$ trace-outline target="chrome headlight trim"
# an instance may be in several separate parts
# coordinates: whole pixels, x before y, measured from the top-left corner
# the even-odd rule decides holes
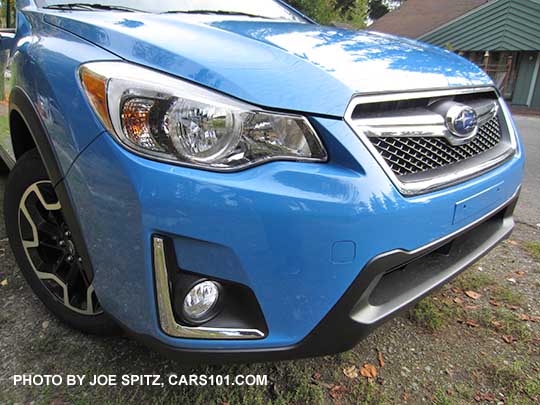
[[[517,150],[517,136],[512,123],[511,114],[498,89],[492,86],[474,86],[472,87],[449,88],[428,90],[415,90],[391,93],[375,93],[353,96],[348,106],[344,117],[345,121],[372,155],[401,194],[408,196],[415,196],[439,190],[460,183],[478,176],[502,164],[512,158]],[[464,167],[457,171],[452,171],[425,181],[402,183],[370,141],[368,136],[352,117],[357,106],[363,104],[386,102],[460,95],[469,94],[480,94],[482,93],[496,93],[499,108],[504,118],[509,134],[510,147],[502,154],[480,164]],[[440,126],[426,126],[421,131],[439,130],[433,136],[444,136]]]
[[[235,172],[274,161],[317,162],[322,163],[328,161],[328,155],[320,137],[306,117],[298,114],[275,112],[257,107],[205,87],[143,67],[126,62],[108,61],[104,62],[90,62],[79,67],[79,75],[83,89],[91,105],[105,127],[119,144],[133,153],[148,159],[210,171],[223,172]],[[212,165],[203,160],[197,161],[182,160],[175,156],[157,151],[150,151],[131,142],[124,131],[121,117],[124,101],[130,98],[159,97],[178,97],[178,95],[194,102],[199,102],[247,116],[267,117],[276,121],[283,122],[287,121],[296,123],[310,151],[310,156],[303,154],[281,154],[277,151],[267,155],[262,154],[246,162],[233,166],[221,165],[220,161]],[[106,91],[107,117],[98,110],[83,82],[83,76],[84,72],[90,72],[106,80]],[[125,90],[133,88],[133,92]]]

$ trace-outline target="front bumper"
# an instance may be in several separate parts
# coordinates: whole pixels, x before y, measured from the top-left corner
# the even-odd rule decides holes
[[[154,345],[180,352],[185,360],[190,352],[197,361],[251,360],[316,355],[348,349],[383,320],[456,274],[492,247],[512,229],[511,209],[497,227],[489,227],[476,247],[453,263],[447,262],[436,279],[414,271],[418,286],[409,287],[397,298],[385,302],[385,287],[399,272],[383,275],[411,255],[423,256],[433,248],[478,224],[515,198],[523,174],[523,157],[520,146],[515,157],[503,165],[470,181],[430,194],[406,198],[398,192],[370,154],[342,120],[313,119],[314,125],[323,136],[331,159],[327,164],[275,162],[238,173],[223,174],[206,172],[154,162],[135,156],[121,148],[107,134],[103,134],[76,160],[65,181],[76,207],[93,263],[95,288],[104,309],[127,329]],[[261,307],[268,329],[265,339],[245,340],[186,339],[170,336],[161,329],[157,307],[151,240],[154,235],[164,235],[172,241],[178,267],[188,271],[245,285],[253,291]],[[363,299],[367,290],[374,290],[375,303]],[[463,201],[470,201],[469,209],[463,210]],[[374,262],[383,270],[373,271]]]
[[[341,352],[352,349],[359,341],[398,312],[413,304],[438,287],[452,279],[486,254],[500,242],[510,235],[514,226],[513,214],[518,198],[517,192],[509,201],[489,214],[455,233],[413,251],[396,250],[379,255],[369,262],[340,300],[309,335],[298,344],[274,349],[234,350],[219,349],[215,350],[182,349],[166,345],[151,336],[135,334],[135,337],[166,356],[178,358],[185,362],[201,362],[210,363],[270,361],[317,356]]]

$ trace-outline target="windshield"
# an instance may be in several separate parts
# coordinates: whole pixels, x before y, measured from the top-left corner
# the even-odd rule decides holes
[[[109,6],[112,10],[115,7],[137,10],[154,13],[169,13],[176,12],[181,13],[222,14],[235,15],[233,14],[261,17],[271,19],[301,22],[306,22],[302,17],[277,1],[271,0],[166,0],[111,0],[91,1],[93,0],[78,2],[75,0],[39,0],[40,6],[45,7],[68,5]],[[81,7],[81,9],[91,10],[91,8],[87,8]]]

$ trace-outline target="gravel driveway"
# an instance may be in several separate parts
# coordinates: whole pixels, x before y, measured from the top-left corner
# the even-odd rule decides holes
[[[466,273],[409,312],[386,324],[351,351],[340,355],[297,361],[250,365],[185,367],[181,363],[165,359],[124,337],[102,339],[83,335],[67,328],[55,320],[32,294],[19,273],[7,243],[4,224],[0,220],[0,281],[8,284],[0,286],[0,403],[27,403],[33,401],[41,403],[214,403],[218,404],[257,403],[411,403],[428,402],[442,404],[465,403],[540,403],[540,301],[538,297],[540,286],[540,176],[540,118],[518,118],[517,122],[522,132],[528,155],[525,183],[516,215],[518,223],[514,235]],[[95,375],[158,374],[164,379],[171,374],[238,375],[255,374],[268,376],[268,385],[247,387],[229,386],[121,386],[14,386],[13,375],[26,373],[39,374],[83,374],[90,378]],[[7,178],[0,177],[0,203]]]

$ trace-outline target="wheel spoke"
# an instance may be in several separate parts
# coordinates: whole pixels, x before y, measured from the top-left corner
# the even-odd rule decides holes
[[[71,239],[69,230],[63,219],[60,203],[57,198],[51,182],[47,181],[36,182],[28,188],[23,195],[19,207],[19,225],[21,241],[28,259],[37,276],[49,291],[68,308],[76,312],[87,315],[94,315],[101,312],[99,304],[95,298],[94,288],[86,279],[81,264],[76,261],[77,256],[75,245]],[[23,237],[22,223],[23,219],[27,223],[31,232],[31,237]]]
[[[71,266],[70,266],[65,278],[66,282],[67,285],[71,288],[75,288],[82,277],[80,269],[77,265],[73,265]]]
[[[56,244],[49,243],[41,241],[39,242],[40,246],[42,246],[46,248],[58,251],[63,252],[63,249],[59,246]]]

